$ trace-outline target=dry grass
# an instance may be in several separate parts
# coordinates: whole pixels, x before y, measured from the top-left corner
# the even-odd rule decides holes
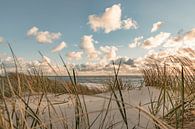
[[[153,127],[163,129],[182,128],[187,126],[185,122],[190,115],[186,114],[192,114],[194,107],[193,107],[195,95],[194,94],[194,84],[195,70],[191,67],[191,63],[188,60],[171,58],[172,63],[176,60],[180,63],[180,67],[170,67],[165,64],[163,66],[157,63],[153,64],[152,67],[148,67],[143,70],[144,79],[146,86],[154,86],[160,88],[160,93],[157,99],[154,99],[152,93],[150,95],[149,111],[143,108],[141,103],[137,106],[131,104],[126,102],[123,89],[125,85],[118,77],[120,69],[120,63],[118,68],[113,67],[114,75],[114,79],[107,84],[108,88],[105,92],[110,91],[108,96],[100,96],[96,95],[95,97],[103,98],[105,102],[101,109],[93,112],[89,112],[84,94],[92,95],[103,92],[102,91],[94,90],[80,85],[77,81],[77,77],[74,69],[69,71],[64,60],[60,57],[69,76],[70,80],[69,82],[51,80],[46,77],[45,78],[41,72],[36,71],[32,74],[25,75],[18,72],[17,59],[10,45],[10,48],[15,62],[16,72],[14,73],[7,73],[3,64],[2,67],[5,76],[0,76],[0,82],[1,86],[0,91],[1,104],[0,111],[0,128],[7,129],[55,129],[56,123],[65,129],[75,128],[78,129],[92,129],[96,123],[99,129],[112,128],[124,128],[129,129],[132,124],[134,129],[137,128],[147,128],[148,124],[144,127],[140,125],[140,121],[144,114],[146,118],[156,126]],[[74,119],[71,122],[63,112],[67,109],[61,107],[61,103],[54,104],[49,96],[51,94],[70,94],[73,105],[71,110],[73,111],[71,115]],[[138,123],[131,123],[128,112],[131,109],[138,111],[139,115]],[[34,93],[40,93],[36,99],[36,105],[32,107],[31,98]],[[46,111],[46,116],[47,120],[43,119],[41,112],[44,104],[46,104],[44,108]],[[89,117],[95,112],[97,115],[94,117]],[[114,102],[116,109],[112,108]],[[158,116],[162,110],[162,115]],[[55,71],[48,62],[49,66]],[[117,111],[117,115],[113,111]]]
[[[153,86],[158,88],[161,90],[161,94],[159,96],[157,101],[155,103],[152,99],[151,101],[151,105],[150,110],[152,114],[157,115],[158,115],[161,110],[162,112],[162,119],[166,120],[168,124],[172,125],[173,126],[178,129],[179,128],[183,128],[188,124],[195,121],[194,118],[193,120],[194,116],[190,111],[195,109],[194,105],[195,103],[195,71],[194,66],[195,66],[194,62],[193,62],[187,58],[171,57],[169,57],[163,64],[156,61],[150,64],[147,68],[143,69],[144,79],[146,87],[147,86]]]
[[[11,86],[15,93],[17,92],[18,94],[19,90],[18,83],[18,77],[21,85],[20,84],[20,88],[21,92],[25,94],[26,93],[30,93],[28,92],[35,93],[44,92],[58,94],[63,94],[70,93],[74,94],[74,89],[72,83],[69,81],[55,80],[47,79],[49,78],[45,76],[33,75],[28,75],[21,73],[15,74],[17,73],[8,73],[7,77],[3,76],[0,77],[1,83],[1,88],[4,88],[4,95],[7,97],[12,97],[11,89],[9,85],[11,85]],[[84,85],[78,84],[76,85],[77,91],[78,94],[87,95],[91,95],[110,91],[110,90],[109,86],[111,82],[110,82],[106,84],[105,83],[105,88],[104,90],[96,88],[90,88]]]

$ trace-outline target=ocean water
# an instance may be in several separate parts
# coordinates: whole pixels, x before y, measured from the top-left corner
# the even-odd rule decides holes
[[[91,84],[89,85],[95,84],[93,85],[98,84],[104,84],[110,80],[114,79],[114,77],[112,76],[77,76],[77,83],[86,84],[84,85]],[[141,86],[143,83],[143,76],[138,76],[130,75],[128,76],[118,76],[119,80],[120,78],[124,84],[130,84],[137,87]],[[50,76],[49,78],[53,80],[53,79],[58,80],[70,81],[70,80],[69,76]]]

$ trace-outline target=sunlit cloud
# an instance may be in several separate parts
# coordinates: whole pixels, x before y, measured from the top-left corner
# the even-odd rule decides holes
[[[61,35],[61,33],[59,32],[55,33],[47,31],[39,31],[39,28],[38,28],[36,26],[32,27],[32,28],[28,30],[27,35],[27,36],[34,37],[38,43],[51,43],[55,40],[59,39]]]
[[[3,54],[5,55],[0,54],[1,59],[0,64],[1,64],[2,62],[5,67],[7,73],[11,72],[15,72],[16,70],[15,62],[17,65],[17,68],[18,72],[27,73],[28,71],[34,73],[33,71],[36,69],[38,71],[40,70],[41,71],[45,74],[51,73],[52,72],[50,67],[49,67],[47,62],[51,62],[51,61],[48,57],[44,56],[41,60],[41,61],[36,60],[30,61],[29,61],[22,57],[17,57],[17,62],[14,61],[13,57],[8,55]],[[5,74],[4,71],[0,71],[0,74]]]
[[[119,65],[119,64],[124,65],[122,64],[128,65],[132,67],[134,67],[135,66],[134,61],[133,59],[126,57],[118,57],[118,58],[114,60],[114,64]]]
[[[38,34],[39,28],[38,28],[35,26],[32,27],[32,28],[27,31],[27,36],[36,36]]]
[[[137,29],[138,25],[137,27],[137,22],[134,20],[130,18],[125,19],[127,20],[122,20],[122,25],[121,25],[123,29],[127,29],[125,30],[132,29]]]
[[[116,59],[117,55],[116,53],[118,50],[118,48],[114,46],[101,46],[100,49],[103,53],[104,58],[106,55],[107,60],[112,60]]]
[[[163,43],[169,38],[171,34],[170,33],[162,32],[161,33],[153,37],[147,38],[149,39],[144,40],[143,44],[141,46],[146,49],[149,49],[154,48],[159,46]]]
[[[183,42],[185,45],[190,47],[195,46],[195,28],[192,28],[191,30],[187,32],[183,35],[183,39],[180,40],[183,40]]]
[[[176,59],[178,58],[183,59],[184,59],[184,58],[189,60],[193,62],[195,62],[195,48],[183,47],[180,48],[170,48],[160,51],[150,50],[147,54],[146,53],[144,57],[137,58],[135,61],[136,66],[140,68],[144,67],[148,65],[155,64],[157,61],[160,64],[164,65],[164,63],[168,64],[172,64],[177,63],[177,60],[170,59],[173,57]]]
[[[176,48],[183,47],[195,47],[195,28],[192,28],[191,30],[187,32],[182,35],[176,35],[178,36],[171,37],[164,43],[163,47],[178,47]]]
[[[148,64],[152,64],[156,62],[164,64],[163,63],[165,62],[166,58],[170,56],[171,55],[175,55],[172,53],[176,53],[173,51],[170,50],[172,49],[168,49],[165,51],[160,51],[158,52],[154,50],[147,51],[149,52],[147,53],[142,57],[138,57],[140,58],[135,59],[135,65],[140,68],[142,68],[148,65]]]
[[[155,31],[159,30],[163,23],[164,22],[159,21],[159,22],[154,23],[152,27],[151,32],[155,32]]]
[[[67,48],[67,45],[64,41],[62,42],[56,46],[52,49],[52,52],[58,52],[65,48],[66,46]]]
[[[80,60],[82,58],[83,52],[78,52],[72,51],[74,52],[68,52],[66,55],[66,57],[70,60]]]
[[[129,18],[125,20],[121,20],[121,12],[122,14],[121,6],[120,4],[116,4],[111,7],[107,8],[106,8],[104,13],[103,14],[99,16],[95,15],[91,15],[87,18],[89,18],[89,23],[91,27],[94,31],[97,31],[99,29],[103,29],[105,33],[109,33],[109,32],[117,30],[122,28],[125,29],[137,28],[137,24],[136,21],[135,21],[130,18]]]
[[[93,60],[98,58],[98,51],[95,49],[94,44],[94,40],[92,35],[84,35],[81,40],[80,47],[82,49],[86,52],[90,60]]]
[[[63,66],[59,66],[55,64],[54,63],[51,58],[48,57],[44,55],[40,60],[38,60],[28,61],[21,57],[17,58],[19,63],[21,67],[18,68],[19,72],[24,72],[22,73],[31,72],[33,75],[34,71],[34,70],[38,71],[46,75],[56,75],[55,71],[60,75],[64,75],[66,74],[64,70]],[[109,62],[107,59],[107,62],[103,63],[99,62],[101,61],[95,63],[91,62],[86,62],[83,64],[77,64],[67,63],[67,67],[70,68],[75,68],[79,74],[80,75],[88,75],[95,74],[100,75],[100,74],[104,75],[111,74],[113,71],[113,65],[110,60]],[[118,57],[114,60],[115,64],[114,67],[118,67],[120,61],[122,62],[120,72],[121,70],[121,74],[127,74],[132,73],[132,70],[134,73],[138,73],[138,67],[137,69],[134,65],[134,60],[131,59],[127,57]],[[14,72],[15,70],[15,64],[13,58],[10,56],[4,55],[0,55],[0,56],[2,60],[1,61],[5,64],[7,72]],[[71,52],[65,56],[68,58],[73,61],[74,60],[81,59],[83,52]],[[52,68],[47,64],[49,63],[52,67]],[[0,71],[1,75],[2,73],[2,71]]]
[[[142,42],[143,36],[138,37],[134,38],[133,42],[129,44],[129,48],[133,48],[138,47],[140,46]]]
[[[163,45],[163,47],[167,47],[165,48],[170,47],[181,47],[183,45],[182,36],[173,36],[175,37],[170,37]]]
[[[93,76],[95,74],[99,75],[104,74],[102,75],[108,74],[112,74],[113,72],[113,67],[118,67],[121,61],[120,70],[120,74],[127,74],[125,75],[132,73],[136,74],[140,72],[139,71],[137,67],[135,67],[134,62],[135,61],[127,57],[120,57],[116,59],[114,61],[114,66],[113,63],[111,61],[106,63],[102,63],[100,62],[96,63],[92,63],[88,62],[90,63],[80,64],[76,65],[75,67],[78,71],[80,73],[90,74],[93,73]]]

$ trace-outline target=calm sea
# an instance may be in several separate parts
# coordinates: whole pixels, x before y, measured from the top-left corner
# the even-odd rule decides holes
[[[94,84],[92,83],[97,84],[103,84],[110,80],[114,78],[113,76],[77,76],[77,82],[79,83],[83,83],[88,84],[86,83]],[[118,76],[118,78],[122,80],[123,83],[130,83],[135,86],[139,86],[142,85],[143,81],[143,77],[141,76],[136,76],[130,75],[128,76]],[[67,76],[50,76],[49,78],[53,80],[53,79],[58,80],[70,81],[69,80],[71,79]]]

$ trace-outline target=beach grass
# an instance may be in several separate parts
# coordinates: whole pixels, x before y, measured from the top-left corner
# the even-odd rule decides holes
[[[179,128],[183,128],[190,123],[194,122],[193,116],[195,115],[190,112],[195,110],[195,107],[193,106],[195,102],[195,75],[194,62],[193,62],[186,58],[174,57],[170,56],[167,60],[168,61],[161,64],[159,62],[155,61],[148,67],[143,69],[144,79],[145,85],[148,86],[152,86],[156,87],[160,89],[160,94],[156,102],[155,103],[152,99],[151,102],[150,110],[152,114],[157,115],[161,110],[162,112],[162,119],[166,120],[170,125],[177,129]]]
[[[96,89],[91,89],[78,83],[75,69],[68,69],[61,55],[59,56],[69,77],[69,81],[52,80],[47,77],[40,71],[34,70],[33,73],[24,74],[19,72],[19,63],[10,45],[9,45],[15,64],[15,72],[9,74],[6,70],[6,66],[2,63],[1,68],[4,73],[0,78],[0,128],[5,129],[51,129],[60,128],[69,129],[73,128],[80,129],[86,129],[99,128],[97,129],[123,128],[127,129],[134,128],[148,128],[149,123],[153,125],[149,127],[161,129],[185,128],[194,122],[195,102],[195,70],[193,67],[194,63],[185,58],[180,58],[170,57],[168,61],[162,64],[156,61],[145,67],[142,70],[145,86],[150,87],[154,87],[159,90],[159,94],[156,97],[149,87],[148,90],[148,97],[150,101],[147,103],[138,102],[138,105],[128,102],[128,98],[127,96],[130,91],[125,88],[125,84],[120,80],[119,75],[121,63],[120,62],[117,68],[113,61],[113,72],[114,78],[108,83],[105,84],[106,89],[104,91]],[[88,100],[89,97],[94,97],[102,100],[101,103],[102,104],[101,109],[91,111],[89,102],[94,100]],[[56,102],[55,97],[61,96],[65,94],[65,101]],[[133,112],[138,114],[138,118],[134,124],[130,119],[136,115],[129,115]],[[71,108],[60,106],[67,103],[70,104]],[[56,73],[52,66],[48,61],[48,66]],[[143,118],[149,121],[142,125]],[[174,66],[174,62],[178,62],[176,66]],[[31,103],[36,100],[35,104]],[[41,52],[39,52],[41,56],[43,56]],[[45,115],[41,115],[45,112]],[[100,103],[95,103],[99,105]]]

